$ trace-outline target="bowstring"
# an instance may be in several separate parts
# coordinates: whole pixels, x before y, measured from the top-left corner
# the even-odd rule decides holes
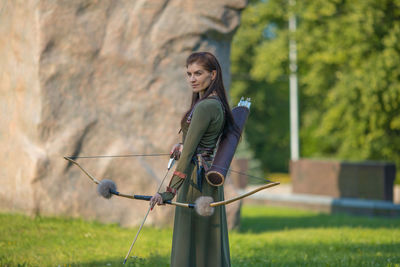
[[[127,157],[147,157],[154,156],[154,157],[158,156],[162,156],[171,155],[168,153],[157,153],[153,154],[136,154],[118,155],[105,155],[87,156],[69,156],[67,157],[73,159],[82,158],[110,158]]]
[[[266,178],[263,178],[255,176],[241,172],[233,170],[230,168],[225,168],[221,166],[215,165],[213,164],[212,166],[225,170],[228,172],[234,173],[249,177],[259,181],[271,183],[275,182],[271,180],[270,180]]]
[[[86,156],[69,156],[67,157],[71,159],[86,158],[110,158],[131,157],[151,157],[166,156],[171,154],[167,153],[154,153],[152,154],[137,154],[117,155],[106,155]],[[212,166],[225,170],[229,173],[235,173],[240,175],[249,177],[259,181],[272,183],[273,181],[266,178],[263,178],[248,174],[238,171],[233,170],[230,168],[225,168],[221,166],[215,165],[213,164]]]

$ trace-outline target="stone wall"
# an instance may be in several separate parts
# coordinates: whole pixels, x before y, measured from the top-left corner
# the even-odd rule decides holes
[[[81,216],[86,218],[131,225],[139,224],[147,207],[138,201],[118,199],[104,200],[97,196],[95,187],[80,170],[64,161],[63,156],[108,155],[167,152],[172,144],[179,140],[178,132],[180,115],[187,109],[191,93],[185,81],[185,59],[193,51],[210,51],[217,55],[223,67],[225,83],[229,88],[229,67],[230,43],[235,30],[239,26],[240,12],[246,5],[246,0],[193,1],[189,0],[139,0],[135,1],[111,0],[98,1],[92,0],[57,1],[45,0],[0,1],[0,74],[0,106],[2,113],[0,120],[0,142],[2,148],[0,178],[3,184],[0,188],[0,210],[20,211],[30,214]],[[152,194],[163,176],[168,158],[144,158],[129,158],[81,159],[80,163],[99,179],[108,178],[114,180],[122,191],[127,193]],[[168,222],[172,208],[158,208],[148,220],[152,224]],[[233,205],[227,208],[237,211],[238,207]],[[227,195],[234,194],[228,187]]]
[[[329,161],[323,160],[302,159],[290,163],[290,171],[293,187],[293,193],[324,195],[339,198],[358,198],[365,199],[393,201],[393,186],[396,173],[395,164],[386,162],[375,162],[371,161],[359,162]]]

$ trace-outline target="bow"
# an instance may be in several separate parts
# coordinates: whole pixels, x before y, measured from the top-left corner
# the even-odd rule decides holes
[[[269,183],[261,186],[255,189],[236,197],[222,201],[216,202],[210,202],[209,205],[211,207],[216,207],[229,204],[247,197],[256,193],[260,191],[281,184],[278,182],[273,182],[269,181]],[[117,196],[132,199],[146,200],[150,200],[151,196],[145,196],[133,195],[125,194],[114,190],[109,193]],[[86,170],[77,162],[69,157],[65,157],[63,158],[80,168],[86,175],[90,179],[95,183],[99,185],[102,183],[93,176]],[[185,203],[169,201],[165,203],[176,206],[188,208],[195,208],[196,204],[189,203]],[[94,156],[97,157],[107,157],[105,156]],[[93,158],[91,157],[82,157],[85,158]],[[159,155],[165,155],[163,154],[156,154]],[[244,173],[236,172],[240,174]],[[104,196],[103,194],[100,195]],[[116,157],[118,156],[113,156]],[[107,188],[110,189],[112,188]]]

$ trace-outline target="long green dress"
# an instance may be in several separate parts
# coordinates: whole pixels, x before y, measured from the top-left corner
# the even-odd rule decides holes
[[[230,258],[227,223],[226,217],[225,206],[216,207],[213,215],[208,217],[198,215],[195,210],[176,206],[171,257],[171,267],[220,267],[230,266]],[[224,115],[223,108],[219,100],[212,98],[208,98],[196,104],[190,124],[182,125],[183,137],[183,150],[173,176],[170,182],[169,187],[177,190],[177,202],[194,203],[199,196],[210,196],[216,201],[220,201],[224,199],[224,191],[223,186],[216,187],[209,184],[206,179],[202,179],[202,192],[198,191],[197,180],[197,169],[192,159],[195,154],[198,147],[214,149],[223,128],[224,122]],[[175,195],[170,192],[165,192],[161,194],[164,200],[171,200]],[[181,178],[183,173],[187,178]],[[182,174],[175,175],[177,172]]]

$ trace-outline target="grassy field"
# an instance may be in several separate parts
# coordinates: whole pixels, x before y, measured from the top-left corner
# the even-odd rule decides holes
[[[390,266],[400,266],[400,219],[359,217],[342,215],[329,215],[299,210],[258,206],[244,206],[242,213],[242,221],[240,229],[230,233],[230,239],[232,266]],[[29,217],[12,214],[0,214],[0,266],[120,266],[138,228],[125,229],[115,225],[106,225],[95,222],[88,222],[76,219]],[[172,230],[147,227],[143,229],[127,266],[169,266],[169,258]]]

